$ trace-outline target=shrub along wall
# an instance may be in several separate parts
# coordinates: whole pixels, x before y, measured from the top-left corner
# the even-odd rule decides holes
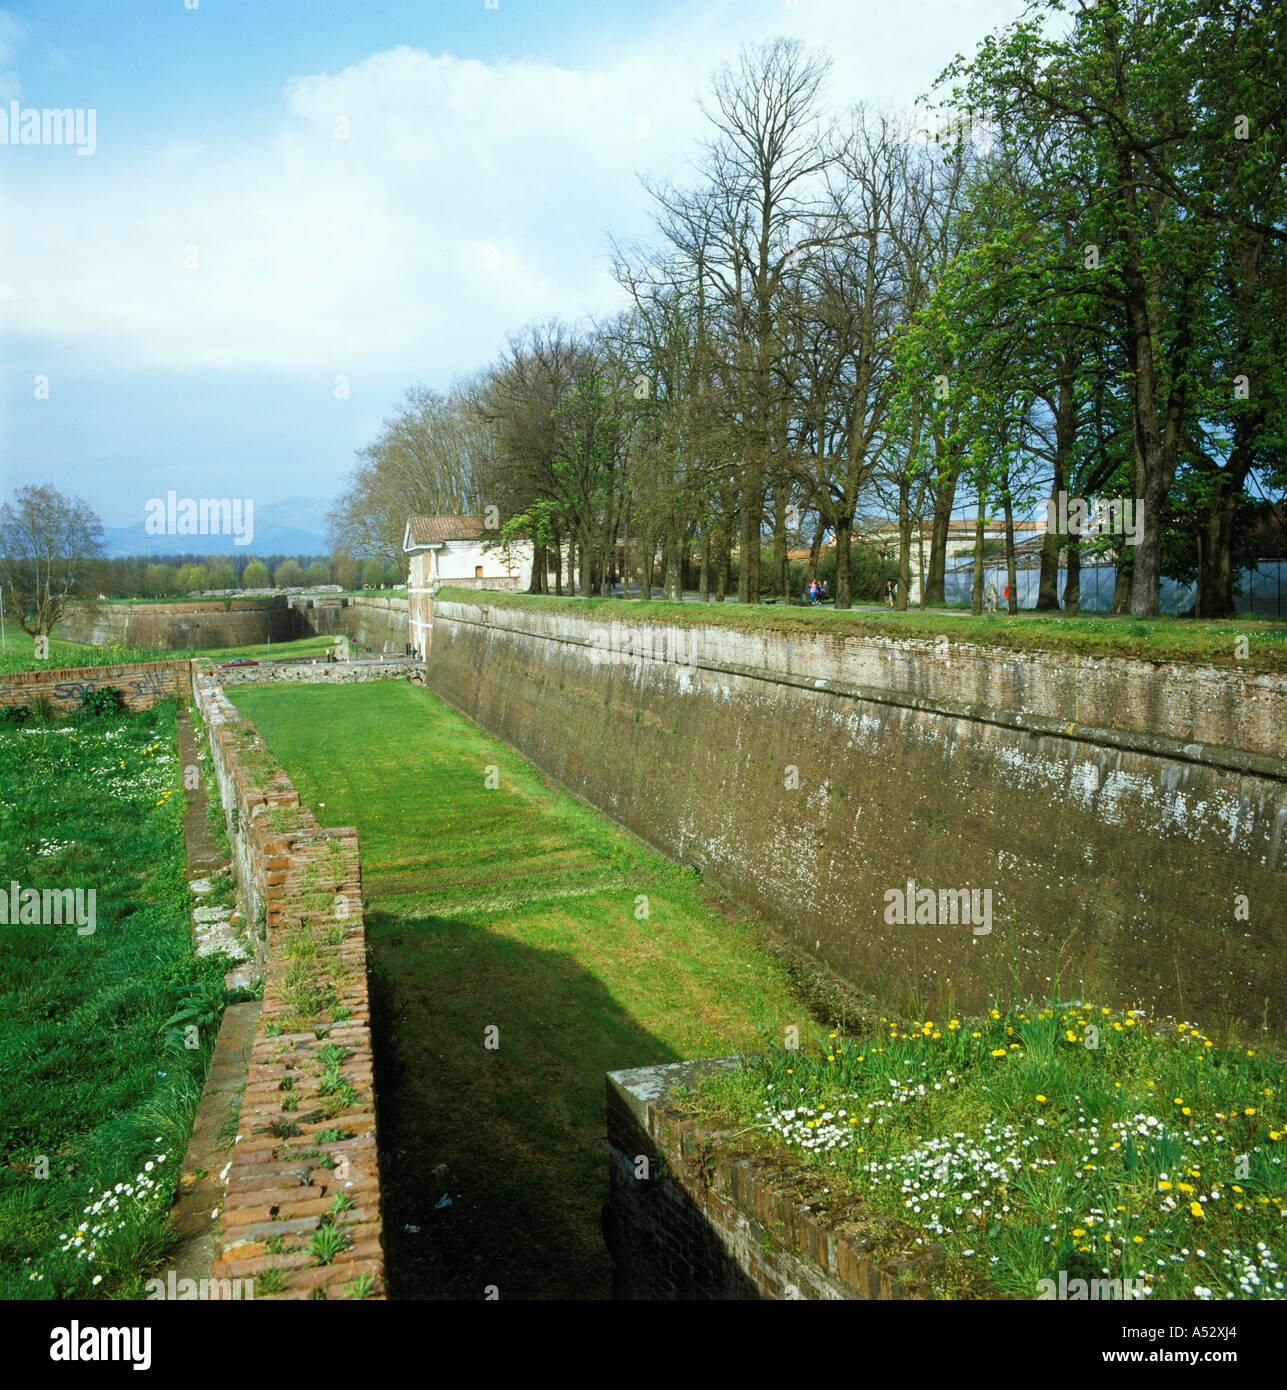
[[[254,1278],[257,1298],[383,1297],[380,1195],[359,854],[356,830],[321,828],[248,720],[242,720],[211,675],[196,675],[196,697],[205,722],[243,899],[257,920],[259,956],[265,970],[264,991],[220,1221],[214,1278]]]
[[[479,602],[437,600],[428,685],[572,789],[671,856],[692,863],[863,991],[931,1007],[982,1007],[1003,992],[1043,998],[1055,989],[1214,1025],[1224,1020],[1287,1022],[1287,678],[1039,652],[1016,653],[941,641],[750,632],[715,626],[668,629],[639,620],[600,626],[571,612],[492,606]],[[953,919],[963,888],[991,906],[985,923]],[[913,918],[897,919],[912,884]]]
[[[121,691],[128,709],[152,708],[160,699],[172,696],[190,697],[192,692],[190,663],[186,661],[164,661],[77,668],[49,668],[0,674],[0,705],[29,706],[41,694],[57,709],[65,712],[78,708],[84,691],[113,686]]]

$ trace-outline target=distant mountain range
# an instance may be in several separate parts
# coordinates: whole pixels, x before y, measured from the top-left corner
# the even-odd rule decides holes
[[[333,504],[329,499],[292,497],[276,503],[253,507],[251,513],[248,543],[238,546],[235,535],[215,534],[149,533],[145,519],[127,528],[104,527],[105,557],[110,558],[139,555],[169,555],[190,553],[203,556],[224,555],[327,555],[330,549],[326,537],[326,514]],[[175,515],[179,514],[183,500],[180,496],[176,501]]]

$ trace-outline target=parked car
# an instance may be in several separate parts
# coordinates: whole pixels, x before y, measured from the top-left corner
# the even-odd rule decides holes
[[[259,664],[256,660],[248,658],[238,658],[219,664],[220,668],[233,667],[257,666]]]

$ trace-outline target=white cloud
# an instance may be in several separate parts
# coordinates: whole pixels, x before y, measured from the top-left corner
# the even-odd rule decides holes
[[[15,16],[8,10],[0,9],[0,64],[7,63],[13,55],[15,44],[23,35],[23,28]],[[6,103],[22,96],[22,88],[20,78],[13,70],[0,71],[0,102]]]
[[[9,11],[5,9],[0,9],[0,62],[7,62],[12,55],[14,44],[23,35],[23,29],[16,17]]]
[[[684,32],[648,31],[627,51],[601,53],[579,71],[536,59],[489,64],[400,46],[337,71],[292,78],[284,84],[278,115],[258,140],[221,141],[217,114],[201,146],[162,138],[128,163],[103,157],[65,161],[55,178],[16,171],[0,212],[0,261],[25,267],[5,308],[10,330],[78,346],[113,366],[220,367],[325,374],[403,369],[407,379],[444,380],[492,359],[508,334],[532,319],[604,313],[618,301],[606,264],[606,235],[639,236],[647,231],[647,200],[636,179],[642,169],[683,181],[703,126],[695,104],[719,60],[734,57],[739,43],[786,31],[826,45],[836,57],[831,92],[837,107],[859,98],[906,101],[930,83],[939,64],[1015,11],[1015,3],[936,0],[916,8],[917,25],[881,6],[802,0],[800,10],[757,9],[753,23],[722,2],[688,14]],[[927,58],[925,34],[934,21],[950,27],[954,40]],[[108,118],[99,113],[99,149],[111,141]],[[5,53],[4,12],[0,11],[0,59]],[[199,269],[184,268],[194,246]]]

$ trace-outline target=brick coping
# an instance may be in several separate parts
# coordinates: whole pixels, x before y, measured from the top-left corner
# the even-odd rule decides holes
[[[238,813],[235,834],[244,839],[258,897],[265,907],[266,967],[261,1013],[256,1025],[219,1223],[213,1279],[254,1279],[256,1299],[355,1298],[359,1279],[368,1282],[367,1298],[385,1297],[375,1105],[358,840],[355,828],[321,828],[283,772],[260,773],[254,765],[266,750],[254,726],[240,717],[215,679],[198,673],[195,686],[215,760],[227,772]],[[344,1242],[334,1251],[326,1249],[327,1231]]]

